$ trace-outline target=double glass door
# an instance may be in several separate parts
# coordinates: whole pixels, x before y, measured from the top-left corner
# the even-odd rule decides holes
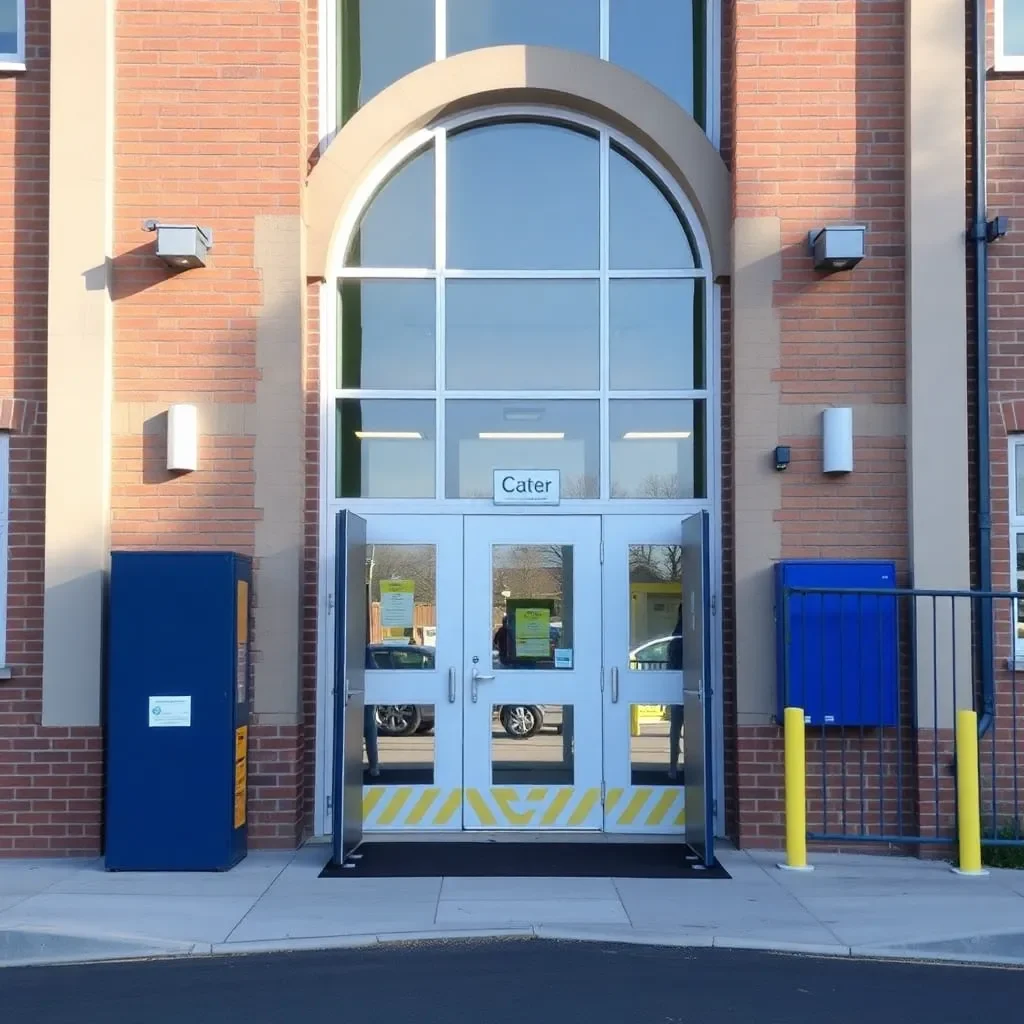
[[[585,830],[682,835],[686,828],[686,789],[694,793],[695,771],[686,764],[687,739],[704,724],[700,707],[684,727],[682,645],[703,645],[703,637],[686,637],[696,620],[684,613],[688,583],[680,519],[674,516],[385,516],[368,519],[366,553],[367,603],[366,710],[363,716],[363,830]]]

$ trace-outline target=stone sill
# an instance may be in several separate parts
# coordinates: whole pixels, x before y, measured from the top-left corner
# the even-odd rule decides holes
[[[0,74],[7,73],[13,73],[24,72],[28,69],[24,62],[0,60]]]

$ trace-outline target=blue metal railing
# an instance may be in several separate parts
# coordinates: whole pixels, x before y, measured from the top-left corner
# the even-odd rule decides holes
[[[984,696],[977,638],[986,617],[1003,640],[1000,664],[995,665],[991,723],[980,739],[982,843],[987,846],[1024,846],[1020,792],[1024,785],[1024,702],[1014,650],[1019,641],[1024,665],[1024,619],[1018,627],[1018,608],[1024,594],[957,590],[819,588],[790,586],[783,591],[782,687],[785,705],[805,708],[807,759],[807,836],[812,840],[845,844],[948,845],[956,839],[955,708],[980,708]]]

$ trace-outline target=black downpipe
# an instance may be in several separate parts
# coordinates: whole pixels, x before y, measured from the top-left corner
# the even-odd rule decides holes
[[[974,41],[972,153],[974,188],[974,214],[971,234],[975,249],[975,320],[977,352],[977,381],[976,385],[978,466],[977,474],[979,590],[984,594],[992,591],[991,493],[990,474],[989,343],[987,180],[986,84],[986,0],[974,0]],[[994,709],[994,639],[992,602],[983,597],[979,611],[979,654],[982,700],[979,734],[984,735],[992,725]]]

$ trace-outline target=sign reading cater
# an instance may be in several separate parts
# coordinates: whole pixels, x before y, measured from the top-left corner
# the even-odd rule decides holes
[[[558,505],[560,501],[560,472],[556,470],[494,470],[493,479],[493,500],[496,505]]]

